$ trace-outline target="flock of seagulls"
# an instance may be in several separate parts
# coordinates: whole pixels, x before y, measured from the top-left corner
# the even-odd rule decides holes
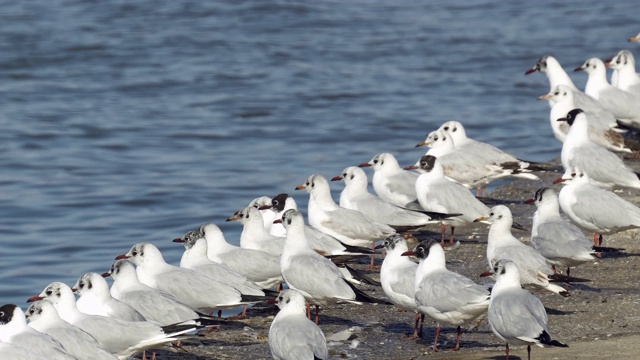
[[[268,301],[280,308],[270,327],[268,341],[274,359],[329,359],[325,336],[318,325],[320,308],[338,303],[367,303],[394,304],[415,314],[414,340],[421,337],[425,315],[437,323],[433,351],[437,351],[441,324],[457,327],[456,351],[460,349],[461,327],[486,317],[493,334],[506,343],[507,359],[510,345],[527,345],[529,359],[532,345],[568,346],[552,338],[544,305],[534,294],[541,290],[569,297],[569,288],[557,284],[587,280],[570,277],[570,268],[596,259],[601,252],[622,250],[603,247],[601,236],[640,227],[640,208],[613,193],[614,188],[640,188],[639,175],[625,165],[616,153],[631,153],[639,148],[620,134],[640,127],[640,81],[631,51],[623,50],[607,61],[592,58],[574,70],[587,72],[589,78],[584,92],[578,89],[556,59],[545,55],[526,74],[539,72],[547,75],[551,91],[539,98],[550,102],[550,124],[556,138],[563,143],[561,157],[564,174],[553,183],[565,184],[558,193],[550,187],[541,187],[528,202],[536,205],[529,246],[513,236],[510,229],[518,228],[507,205],[488,206],[483,202],[487,184],[506,177],[538,180],[537,171],[559,171],[555,165],[524,161],[485,143],[468,138],[462,123],[449,120],[417,144],[430,149],[412,165],[403,168],[391,153],[381,153],[359,166],[349,166],[331,180],[345,183],[338,204],[332,197],[328,178],[313,174],[295,189],[308,192],[308,226],[293,197],[285,193],[256,199],[227,219],[243,225],[239,247],[228,243],[218,226],[208,223],[174,240],[186,247],[179,266],[167,263],[159,249],[151,243],[135,243],[127,253],[117,256],[107,273],[84,273],[73,286],[58,282],[47,285],[41,293],[27,300],[31,305],[24,311],[14,303],[0,306],[0,357],[8,359],[128,359],[152,349],[179,349],[181,340],[195,336],[198,330],[231,326],[246,315],[247,305]],[[490,224],[486,254],[488,273],[496,281],[487,287],[446,268],[446,252],[462,245],[455,241],[455,226],[482,221]],[[375,250],[385,248],[386,255],[380,268],[380,283],[349,265],[350,260],[370,255],[373,270]],[[429,224],[441,225],[441,238],[425,240],[410,249],[408,239]],[[358,287],[361,283],[381,286],[387,298],[375,298]],[[244,311],[235,319],[221,318],[221,310],[244,306]],[[373,170],[372,193],[368,190],[367,166]],[[607,81],[606,67],[613,69],[612,82]],[[311,305],[315,306],[315,322],[311,315]],[[446,225],[452,229],[446,242]],[[593,243],[584,233],[594,234]],[[640,34],[629,40],[640,41]]]

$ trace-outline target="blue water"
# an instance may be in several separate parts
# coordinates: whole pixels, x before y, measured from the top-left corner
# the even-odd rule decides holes
[[[558,156],[560,149],[548,126],[548,105],[535,99],[549,90],[546,78],[540,74],[523,76],[541,55],[552,54],[569,70],[592,56],[609,57],[624,47],[639,55],[638,46],[625,40],[639,31],[636,0],[621,0],[608,4],[599,0],[542,2],[468,1],[427,2],[327,1],[302,2],[270,1],[93,2],[40,0],[0,2],[0,302],[21,304],[54,280],[72,283],[86,271],[106,271],[115,255],[126,252],[135,242],[152,242],[160,248],[169,262],[177,263],[183,249],[169,240],[208,221],[220,224],[228,240],[238,242],[241,226],[223,220],[257,196],[291,192],[313,172],[334,177],[345,167],[365,162],[379,152],[392,152],[405,164],[412,164],[425,150],[412,147],[445,120],[459,119],[467,126],[469,136],[490,142],[522,158],[543,161]],[[299,206],[306,207],[307,193],[295,193]],[[586,74],[571,75],[580,87],[586,82]]]

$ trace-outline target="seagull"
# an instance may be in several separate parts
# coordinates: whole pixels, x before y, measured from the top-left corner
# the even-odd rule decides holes
[[[375,192],[382,199],[398,206],[407,208],[420,210],[419,204],[417,204],[417,196],[415,192],[415,182],[418,176],[418,173],[403,170],[394,156],[389,153],[382,153],[373,157],[369,162],[360,164],[359,167],[372,167],[374,174],[372,181],[372,185]]]
[[[382,288],[384,292],[392,303],[408,311],[416,312],[414,331],[413,336],[405,339],[410,340],[420,338],[422,331],[422,327],[418,331],[418,325],[422,323],[424,319],[424,315],[419,313],[414,297],[415,293],[415,273],[419,265],[401,254],[409,251],[405,240],[400,234],[394,234],[385,239],[382,245],[379,245],[375,248],[386,248],[386,255],[380,268],[380,280]]]
[[[250,297],[246,295],[242,295],[240,291],[233,287],[189,269],[178,267],[166,263],[160,251],[153,245],[149,243],[138,243],[133,246],[127,254],[117,256],[115,260],[124,259],[130,259],[136,266],[136,272],[140,281],[144,284],[172,295],[181,302],[193,308],[205,312],[244,305]]]
[[[211,323],[213,319],[205,314],[197,312],[192,308],[180,302],[173,296],[166,292],[160,291],[143,284],[138,279],[135,266],[130,260],[116,260],[112,265],[109,272],[102,274],[103,277],[111,276],[113,280],[113,284],[110,291],[113,297],[135,308],[149,320],[157,323],[162,326],[166,326],[174,324],[198,324]]]
[[[589,125],[588,130],[589,138],[595,143],[612,151],[623,152],[632,152],[625,144],[624,138],[612,127],[616,125],[616,117],[608,110],[601,108],[600,112],[585,111]],[[570,128],[569,123],[556,121],[560,118],[565,117],[568,112],[577,108],[575,100],[575,91],[563,85],[559,85],[550,92],[537,98],[540,100],[547,100],[554,103],[551,109],[549,118],[552,130],[556,139],[562,143],[565,141]]]
[[[489,208],[472,195],[469,190],[462,185],[445,178],[444,171],[442,166],[436,157],[429,155],[425,155],[420,160],[420,167],[425,173],[421,174],[416,182],[416,192],[418,195],[418,201],[425,211],[429,211],[452,214],[463,214],[442,221],[442,239],[441,244],[444,244],[445,231],[445,227],[448,223],[451,227],[450,245],[452,245],[454,236],[455,227],[467,223],[472,222],[479,217],[486,216],[489,212]]]
[[[573,167],[568,169],[561,178],[554,181],[554,183],[565,183],[559,194],[560,207],[573,223],[584,230],[594,232],[594,245],[601,246],[603,234],[611,234],[640,227],[640,208],[610,191],[600,188],[592,183],[587,173],[583,171],[578,167]]]
[[[562,347],[569,347],[565,344],[551,339],[548,328],[548,318],[544,306],[538,298],[521,288],[519,269],[517,265],[509,260],[503,259],[496,262],[494,270],[497,276],[497,280],[492,290],[488,311],[488,321],[494,334],[501,339],[506,342],[506,358],[509,358],[509,345],[527,345],[528,359],[530,360],[531,345],[541,346],[546,345]]]
[[[263,251],[251,249],[247,249],[229,244],[218,226],[212,223],[208,223],[201,226],[199,230],[203,235],[207,243],[207,257],[211,260],[219,263],[237,272],[264,289],[269,289],[279,284],[283,281],[280,271],[280,256],[271,254]]]
[[[316,251],[326,256],[335,255],[347,255],[370,254],[371,250],[361,247],[350,246],[343,243],[334,237],[320,231],[312,226],[305,225],[305,233],[310,246]],[[283,213],[289,209],[297,209],[297,205],[294,199],[286,193],[281,193],[271,199],[272,203],[269,207],[275,214],[275,219],[281,219]],[[271,229],[278,227],[283,229],[282,230],[286,237],[286,231],[282,223],[275,223]]]
[[[133,307],[112,297],[110,293],[109,286],[104,278],[99,274],[91,272],[81,276],[71,290],[80,296],[76,303],[77,309],[81,312],[91,315],[97,315],[114,318],[126,321],[146,321],[146,318]]]
[[[511,232],[511,228],[513,224],[512,214],[509,208],[503,205],[499,205],[492,208],[488,217],[482,217],[475,220],[478,221],[489,221],[491,225],[488,236],[487,253],[487,258],[490,269],[493,269],[496,262],[500,260],[507,259],[512,261],[518,266],[521,276],[522,285],[538,290],[544,289],[565,296],[569,296],[569,293],[563,288],[549,282],[549,276],[554,274],[553,270],[545,258],[533,248],[524,244],[513,236]]]
[[[542,187],[536,191],[534,198],[526,200],[527,203],[535,203],[537,209],[534,215],[531,236],[531,245],[555,267],[566,267],[566,273],[570,277],[570,267],[579,265],[589,261],[594,261],[596,252],[592,243],[588,240],[580,229],[560,216],[560,211],[557,192],[548,187]]]
[[[266,231],[270,233],[275,236],[284,237],[284,234],[272,233],[273,222],[275,219],[275,214],[264,211],[260,211],[261,215],[262,215],[263,225]],[[271,198],[266,196],[262,196],[253,200],[249,203],[248,207],[253,207],[259,210],[264,206],[270,204]]]
[[[173,242],[184,244],[185,250],[181,258],[180,267],[193,270],[208,277],[215,279],[220,282],[235,288],[243,294],[249,295],[264,296],[265,294],[259,286],[252,282],[242,275],[224,265],[220,264],[209,259],[207,255],[208,251],[208,244],[203,234],[198,231],[189,231],[181,238],[174,239]]]
[[[40,358],[46,359],[75,360],[77,358],[69,354],[65,348],[56,340],[47,334],[42,333],[27,325],[25,315],[21,308],[13,304],[0,305],[0,341],[24,348],[36,354]]]
[[[530,163],[518,160],[511,162],[498,163],[504,157],[488,150],[470,150],[458,148],[454,138],[447,133],[443,127],[429,134],[423,142],[418,143],[415,147],[430,146],[430,150],[425,154],[437,157],[442,165],[445,176],[462,184],[469,189],[482,189],[483,194],[488,184],[499,179],[510,176],[538,180],[538,177],[530,173]],[[418,160],[416,166],[420,165]]]
[[[438,322],[433,350],[437,351],[437,344],[440,331],[440,323],[457,326],[457,332],[456,347],[452,350],[456,351],[460,349],[461,326],[474,320],[485,314],[489,305],[490,293],[486,288],[459,274],[446,269],[445,254],[443,248],[437,241],[423,241],[412,251],[403,252],[402,256],[415,256],[421,260],[415,275],[415,302],[419,312],[427,315]]]
[[[336,204],[331,196],[329,185],[328,181],[323,176],[314,174],[309,177],[303,185],[299,185],[295,190],[306,190],[310,195],[308,206],[308,216],[310,224],[317,229],[336,238],[347,245],[362,247],[371,244],[373,249],[375,242],[379,241],[396,232],[396,230],[386,224],[380,223],[375,221],[358,211],[346,209]],[[373,253],[371,259],[371,268],[373,268]]]
[[[587,119],[584,113],[581,109],[573,109],[563,118],[558,119],[558,121],[566,121],[570,126],[570,130],[563,144],[561,155],[562,164],[565,170],[575,166],[578,167],[588,174],[593,183],[603,188],[610,189],[621,187],[640,189],[640,177],[628,167],[624,163],[616,154],[592,142],[588,135],[588,128]]]
[[[287,230],[286,241],[280,264],[283,277],[289,288],[299,291],[311,304],[316,305],[316,324],[318,320],[319,305],[325,305],[338,302],[348,302],[358,304],[365,302],[382,302],[368,296],[347,281],[337,266],[329,260],[319,254],[309,247],[304,231],[304,219],[298,210],[290,209],[285,212],[281,220]]]
[[[423,226],[434,222],[428,215],[418,212],[399,207],[380,198],[368,192],[368,179],[366,173],[361,168],[352,166],[346,168],[342,171],[341,175],[333,177],[331,181],[344,181],[345,187],[340,196],[340,206],[349,209],[361,212],[375,221],[396,227],[413,226]]]
[[[640,97],[615,87],[608,83],[606,76],[606,69],[604,63],[599,58],[590,58],[581,66],[576,68],[575,71],[586,71],[589,75],[585,89],[585,93],[599,101],[604,107],[608,109],[619,119],[636,124],[640,123]]]
[[[120,358],[130,358],[146,349],[157,348],[172,341],[180,340],[187,333],[197,329],[193,326],[185,326],[181,327],[171,326],[172,329],[180,329],[171,333],[167,333],[158,325],[149,321],[137,322],[129,322],[107,317],[84,314],[78,311],[72,290],[65,283],[55,282],[46,287],[40,295],[29,298],[27,302],[32,302],[46,299],[52,303],[61,318],[72,325],[76,326],[88,333],[96,339],[104,349]]]
[[[281,255],[284,244],[284,237],[273,236],[264,228],[262,215],[258,209],[254,207],[247,207],[238,212],[237,214],[230,217],[225,221],[239,221],[243,226],[243,230],[240,239],[240,247],[247,249],[251,249],[263,251],[273,255]]]
[[[557,60],[551,56],[543,56],[538,61],[534,67],[526,72],[525,75],[532,73],[537,71],[546,74],[550,84],[550,89],[551,91],[559,85],[563,85],[574,91],[576,106],[588,111],[595,112],[602,107],[597,101],[595,103],[591,97],[578,89],[568,75],[563,69]],[[552,99],[549,103],[551,107],[555,104]]]
[[[615,74],[611,76],[613,80],[614,76],[617,80],[616,84],[612,80],[612,84],[622,90],[630,92],[636,96],[640,96],[640,76],[636,73],[635,66],[635,60],[633,54],[628,50],[620,50],[613,58],[609,59],[604,62],[605,66],[613,69]]]
[[[29,307],[25,315],[29,322],[29,326],[38,331],[46,334],[50,336],[60,343],[64,347],[66,351],[80,359],[88,358],[98,360],[115,360],[117,357],[103,349],[96,339],[88,333],[77,327],[68,323],[60,318],[53,305],[47,300],[33,302]]]
[[[320,359],[328,359],[329,357],[325,337],[321,329],[313,322],[308,319],[305,315],[305,298],[297,290],[289,289],[281,292],[275,301],[280,310],[271,324],[268,337],[269,345],[273,358],[277,360]]]

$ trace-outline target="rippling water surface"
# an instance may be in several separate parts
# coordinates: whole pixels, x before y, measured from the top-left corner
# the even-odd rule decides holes
[[[638,46],[624,41],[639,31],[636,1],[571,1],[507,3],[502,1],[392,2],[182,1],[178,2],[124,1],[97,2],[40,0],[0,2],[0,300],[22,304],[54,279],[72,284],[84,271],[106,271],[115,255],[126,252],[135,242],[152,242],[161,248],[169,262],[177,263],[183,249],[169,241],[207,221],[219,224],[230,241],[238,242],[241,226],[224,220],[255,197],[293,191],[312,172],[334,177],[346,166],[363,163],[379,152],[392,152],[405,164],[411,164],[424,152],[413,145],[446,120],[462,120],[470,136],[490,142],[522,158],[543,161],[558,156],[560,148],[548,126],[548,105],[534,100],[549,89],[544,75],[523,76],[541,55],[554,54],[568,70],[592,56],[609,57],[624,47],[638,54]],[[300,207],[306,207],[306,192],[295,195]],[[571,75],[581,87],[586,81],[586,74]]]

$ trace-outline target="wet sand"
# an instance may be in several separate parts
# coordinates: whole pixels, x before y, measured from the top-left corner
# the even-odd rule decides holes
[[[640,245],[634,230],[604,237],[604,246],[626,248],[625,253],[604,255],[601,259],[572,269],[572,276],[592,279],[589,283],[572,284],[569,289],[572,295],[566,298],[553,294],[536,293],[547,309],[552,338],[568,344],[570,348],[532,348],[532,359],[576,359],[637,358],[640,347],[640,289],[638,282],[640,271]],[[332,359],[413,359],[422,358],[445,359],[501,359],[505,358],[504,345],[491,331],[485,318],[474,329],[465,328],[462,336],[461,349],[457,352],[450,351],[455,342],[455,328],[444,327],[439,342],[440,352],[434,353],[431,349],[435,333],[433,321],[425,320],[425,334],[420,340],[407,341],[401,339],[412,333],[414,314],[400,311],[396,306],[343,304],[321,309],[320,326],[328,339],[340,334],[345,336],[328,342]],[[277,308],[266,304],[255,306],[249,310],[247,319],[239,321],[237,325],[187,341],[182,353],[159,352],[159,359],[271,359],[267,341],[268,330]],[[487,270],[486,249],[488,225],[474,224],[456,229],[456,237],[461,243],[460,247],[447,253],[448,267],[473,279],[479,283],[492,282],[491,278],[480,278],[479,274]],[[512,209],[515,221],[530,229],[535,206],[522,204],[523,200],[532,197],[537,188],[549,185],[560,173],[542,173],[540,181],[518,180],[498,188],[489,195],[503,202]],[[510,359],[527,359],[526,346],[512,347]],[[640,191],[624,190],[618,194],[640,205]],[[361,288],[375,296],[384,297],[381,288],[366,286]],[[527,243],[529,232],[514,230],[514,235]],[[417,235],[422,238],[436,235],[427,233]],[[363,260],[357,267],[364,269],[367,262]],[[638,170],[638,160],[633,160],[632,165]],[[370,273],[374,277],[379,277],[378,273]],[[558,192],[561,186],[553,185]],[[439,231],[435,225],[432,231]]]

